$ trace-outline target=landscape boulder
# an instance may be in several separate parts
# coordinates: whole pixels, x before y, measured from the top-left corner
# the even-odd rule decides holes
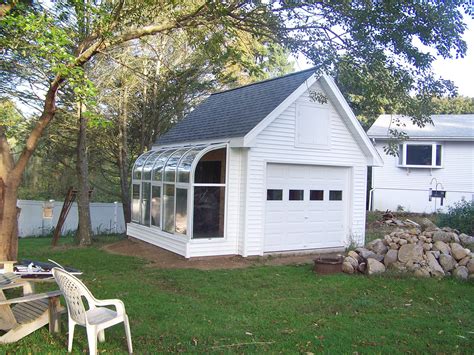
[[[366,273],[369,275],[377,274],[385,272],[386,268],[384,264],[380,262],[373,258],[371,258],[367,260]]]
[[[451,243],[450,245],[452,256],[458,261],[469,255],[470,251],[467,249],[463,248],[460,244],[456,243]]]
[[[453,270],[456,266],[456,261],[452,256],[444,254],[441,254],[439,258],[439,263],[445,272],[448,272]]]
[[[432,236],[433,241],[441,241],[447,243],[451,242],[452,240],[452,236],[450,232],[447,232],[442,230],[438,230],[433,233],[433,238]]]
[[[350,262],[348,262],[344,261],[342,264],[342,271],[346,273],[353,274],[355,272],[354,268]]]
[[[383,242],[381,239],[376,239],[367,244],[368,249],[371,250],[377,254],[382,255],[386,253],[388,249],[388,248]]]
[[[357,270],[359,262],[358,264],[358,261],[356,259],[350,256],[347,256],[344,260],[344,262],[349,262],[352,266],[354,270]]]
[[[441,252],[443,254],[450,255],[450,250],[449,245],[442,241],[436,241],[433,245],[433,250]]]
[[[401,246],[398,252],[398,260],[403,263],[415,262],[423,260],[423,247],[417,244],[406,244]]]
[[[468,279],[469,273],[468,274],[468,269],[464,266],[458,266],[453,272],[453,276],[457,278],[465,280]]]
[[[398,250],[389,249],[384,258],[384,263],[386,267],[390,267],[393,264],[398,261]]]
[[[416,222],[408,221],[401,223],[395,223],[394,217],[388,225],[394,226],[394,230],[380,239],[376,239],[368,243],[366,247],[361,247],[349,252],[343,263],[343,271],[349,273],[365,273],[369,275],[380,273],[389,268],[398,272],[410,272],[419,277],[426,277],[431,276],[435,277],[452,276],[462,279],[474,279],[474,254],[466,247],[474,241],[474,237],[459,233],[457,230],[448,227],[438,228],[430,221],[421,224],[422,232]]]
[[[436,259],[433,254],[429,253],[428,255],[427,253],[427,258],[428,264],[431,274],[432,275],[436,277],[446,276],[445,275],[445,273],[443,269]]]
[[[438,229],[436,225],[430,220],[427,218],[423,218],[420,223],[420,225],[424,232],[425,231],[430,231]]]

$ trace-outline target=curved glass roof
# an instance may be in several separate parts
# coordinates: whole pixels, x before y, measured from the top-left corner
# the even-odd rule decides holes
[[[149,151],[144,153],[136,160],[133,170],[133,179],[141,179],[142,177],[142,169],[145,162],[149,155],[153,153],[153,151]]]
[[[181,157],[190,149],[188,148],[185,149],[181,149],[174,152],[167,162],[164,171],[164,178],[163,180],[167,182],[175,182],[176,172],[177,167]]]
[[[163,152],[161,151],[154,151],[153,153],[148,156],[146,161],[143,166],[142,175],[142,180],[151,180],[151,172],[155,163],[156,158]]]
[[[146,180],[161,181],[173,183],[189,183],[191,169],[195,160],[199,153],[208,148],[215,146],[217,150],[220,145],[212,144],[214,145],[202,145],[173,148],[163,148],[159,150],[145,152],[137,159],[133,168],[133,172],[132,176],[134,180]]]
[[[188,151],[181,160],[177,168],[177,182],[185,183],[189,183],[190,181],[190,172],[193,162],[198,154],[204,149],[207,147],[205,146],[199,146],[201,147],[196,147]]]
[[[173,154],[176,150],[174,149],[170,149],[172,150],[167,150],[162,152],[162,153],[155,161],[152,172],[152,179],[155,181],[161,181],[162,179],[162,174],[166,163],[171,154]]]

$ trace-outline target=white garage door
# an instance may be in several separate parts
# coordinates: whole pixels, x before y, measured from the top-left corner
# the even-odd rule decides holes
[[[281,164],[268,164],[267,171],[264,252],[285,251],[343,246],[346,232],[346,222],[349,197],[349,169],[336,167]]]

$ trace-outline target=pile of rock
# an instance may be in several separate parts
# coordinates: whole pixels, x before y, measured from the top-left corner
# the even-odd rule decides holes
[[[470,250],[474,250],[474,237],[459,233],[455,230],[448,228],[437,228],[433,223],[423,223],[423,232],[421,228],[397,229],[382,239],[377,239],[369,243],[364,247],[358,248],[353,251],[349,251],[342,265],[343,271],[347,273],[363,272],[369,275],[384,272],[388,269],[404,272],[412,272],[417,276],[427,277],[431,276],[440,277],[452,275],[462,279],[474,279],[474,253]]]

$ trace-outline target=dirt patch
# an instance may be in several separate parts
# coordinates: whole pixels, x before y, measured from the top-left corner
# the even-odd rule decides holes
[[[306,254],[299,254],[256,257],[250,257],[244,258],[240,256],[222,256],[195,258],[188,259],[151,244],[134,239],[126,239],[115,243],[106,245],[102,249],[110,253],[142,258],[150,262],[149,267],[172,269],[181,268],[199,269],[201,270],[230,269],[244,268],[259,265],[288,265],[309,264],[313,263],[314,259],[321,254],[335,256],[335,253],[322,252]]]

